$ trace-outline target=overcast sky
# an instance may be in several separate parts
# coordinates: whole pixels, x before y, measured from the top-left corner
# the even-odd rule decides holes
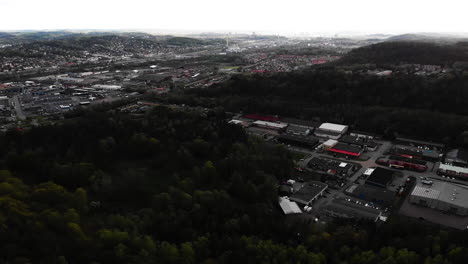
[[[0,30],[37,29],[151,29],[247,32],[253,31],[260,32],[292,33],[307,32],[341,32],[348,31],[370,33],[448,32],[468,32],[468,0],[334,0],[165,0],[14,0],[0,0],[1,21]]]

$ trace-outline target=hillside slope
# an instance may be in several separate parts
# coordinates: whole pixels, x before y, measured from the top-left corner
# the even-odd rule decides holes
[[[468,61],[468,42],[459,42],[455,44],[438,44],[425,42],[401,41],[397,41],[395,42],[385,42],[356,49],[350,52],[338,62],[341,64],[349,65],[350,64],[375,64],[379,65],[392,64],[419,64],[444,65],[451,65],[456,62],[463,61]]]

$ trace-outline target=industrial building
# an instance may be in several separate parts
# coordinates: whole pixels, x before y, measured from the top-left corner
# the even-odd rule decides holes
[[[464,216],[468,216],[468,187],[447,182],[438,181],[434,181],[431,186],[423,185],[416,185],[411,193],[409,201],[412,203],[443,211],[454,214]]]
[[[313,129],[308,127],[300,126],[292,124],[289,124],[286,131],[287,133],[296,135],[301,136],[306,136],[310,134]]]
[[[442,175],[450,177],[454,177],[458,178],[462,180],[468,180],[468,168],[455,166],[441,163],[438,168],[437,173],[438,175]]]
[[[347,156],[358,157],[362,154],[363,150],[361,147],[338,142],[337,144],[336,144],[327,151],[329,151],[338,154],[342,154]]]
[[[227,123],[232,124],[239,125],[243,127],[244,127],[244,128],[249,126],[249,123],[246,122],[241,120],[233,119],[231,120]]]
[[[291,118],[280,118],[280,122],[286,123],[290,124],[289,125],[287,129],[287,132],[291,134],[302,135],[307,135],[311,134],[314,130],[316,128],[321,124],[313,121]]]
[[[349,195],[375,204],[384,207],[390,207],[393,203],[397,192],[389,190],[367,185],[352,185],[344,192]]]
[[[283,134],[279,136],[278,136],[277,140],[280,142],[296,146],[301,147],[312,149],[316,147],[320,141],[316,138],[312,137],[302,136],[291,134]]]
[[[461,149],[454,149],[447,152],[444,161],[444,163],[459,167],[468,167],[468,151]]]
[[[321,182],[314,181],[310,181],[303,184],[303,186],[297,191],[290,196],[290,200],[294,201],[302,205],[309,205],[313,203],[318,197],[322,196],[324,192],[328,187],[328,185]]]
[[[363,174],[366,176],[368,175],[367,180],[366,178],[365,184],[371,186],[379,188],[386,189],[393,180],[394,171],[383,168],[379,167],[376,168],[370,168]]]
[[[315,130],[314,134],[319,137],[328,138],[337,140],[338,139],[347,132],[348,128],[348,126],[344,125],[329,123],[323,123],[319,128],[315,129]]]
[[[356,137],[360,139],[367,140],[372,140],[377,138],[377,136],[375,134],[361,131],[352,131],[351,133],[350,131],[350,136]]]
[[[263,128],[279,131],[283,131],[287,128],[288,124],[284,123],[277,123],[265,121],[258,120],[254,122],[253,121],[252,125]]]
[[[360,204],[355,202],[350,199],[340,199],[338,198],[333,200],[328,204],[323,209],[326,214],[333,217],[337,217],[355,219],[366,219],[374,221],[377,221],[382,214],[380,210]]]
[[[308,163],[307,165],[310,169],[318,171],[325,172],[329,175],[333,175],[338,176],[345,177],[349,176],[350,173],[353,172],[353,166],[352,164],[339,161],[331,159],[319,157],[313,157]]]
[[[341,137],[339,141],[343,143],[360,147],[366,150],[373,151],[374,151],[378,148],[378,144],[369,139],[356,136],[345,135]]]
[[[279,197],[279,204],[285,215],[286,214],[295,214],[302,213],[301,209],[299,207],[296,202],[292,201],[290,201],[288,197]]]
[[[339,142],[336,140],[330,139],[326,141],[322,144],[322,149],[326,151],[327,151],[336,145]]]

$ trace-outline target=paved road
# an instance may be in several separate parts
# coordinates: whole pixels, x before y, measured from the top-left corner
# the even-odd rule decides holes
[[[18,95],[14,95],[12,98],[13,100],[14,106],[16,113],[17,118],[20,120],[25,120],[26,118],[21,107],[21,103],[19,101]]]

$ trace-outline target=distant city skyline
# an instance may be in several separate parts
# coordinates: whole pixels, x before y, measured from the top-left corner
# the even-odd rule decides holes
[[[2,21],[0,31],[23,30],[55,30],[59,29],[74,30],[131,30],[156,32],[240,32],[244,33],[251,32],[287,35],[336,34],[351,35],[383,33],[388,34],[419,33],[417,32],[468,33],[468,20],[465,13],[468,8],[468,2],[463,0],[448,0],[444,1],[426,0],[396,0],[388,2],[369,0],[287,1],[253,1],[249,0],[223,1],[209,0],[187,1],[180,0],[164,1],[135,0],[129,1],[116,0],[110,1],[105,0],[97,1],[86,0],[74,1],[45,0],[41,1],[25,0],[0,0],[0,10],[2,10]]]

